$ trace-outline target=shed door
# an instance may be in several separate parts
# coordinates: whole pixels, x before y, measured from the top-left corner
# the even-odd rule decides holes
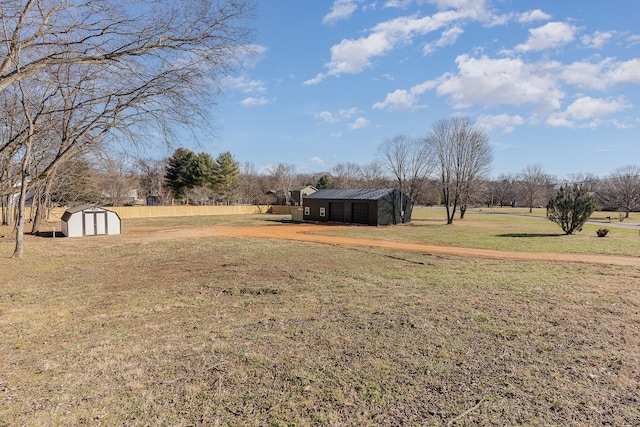
[[[329,202],[329,221],[344,222],[344,202]]]
[[[106,223],[107,221],[106,212],[84,212],[83,219],[83,234],[86,236],[106,234]]]
[[[102,235],[107,234],[107,212],[102,212],[100,213],[96,213],[95,216],[95,226],[96,234],[98,235]]]
[[[352,203],[352,222],[359,224],[369,224],[369,203]]]

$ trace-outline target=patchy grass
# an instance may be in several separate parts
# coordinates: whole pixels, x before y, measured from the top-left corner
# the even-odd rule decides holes
[[[562,231],[558,225],[548,220],[521,216],[468,213],[463,220],[456,219],[452,225],[447,225],[443,209],[417,208],[414,212],[411,223],[403,227],[355,227],[347,231],[328,231],[323,234],[409,242],[434,245],[493,249],[506,251],[566,253],[632,256],[640,256],[640,241],[639,230],[610,227],[610,231],[606,239],[598,238],[596,232],[599,226],[587,225],[582,232],[567,236]]]
[[[306,243],[222,237],[140,242],[133,233],[125,235],[82,239],[45,239],[28,236],[26,259],[9,260],[11,242],[1,238],[0,244],[0,305],[0,425],[448,425],[636,425],[640,419],[640,270],[620,267],[443,257],[373,249],[353,249]],[[480,222],[476,234],[484,233],[488,228]],[[178,220],[166,227],[188,227]],[[227,226],[237,224],[232,217],[224,217]]]

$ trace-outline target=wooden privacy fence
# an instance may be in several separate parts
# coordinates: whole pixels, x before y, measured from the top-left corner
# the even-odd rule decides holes
[[[107,209],[115,212],[119,215],[121,219],[130,218],[142,218],[165,217],[218,215],[253,214],[263,214],[265,213],[287,215],[292,213],[293,207],[289,206],[267,205],[225,206],[202,206],[180,205],[172,206],[138,206],[116,207],[104,207]],[[59,221],[67,208],[54,208],[49,213],[49,221]]]

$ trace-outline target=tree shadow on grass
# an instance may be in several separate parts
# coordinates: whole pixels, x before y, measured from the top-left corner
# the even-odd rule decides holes
[[[565,234],[563,233],[553,233],[555,234],[547,233],[508,233],[504,234],[498,234],[497,237],[523,238],[546,237],[558,237],[565,236]]]
[[[32,234],[34,236],[44,238],[62,238],[66,237],[62,232],[57,230],[56,232],[51,231],[39,232],[35,234]],[[25,233],[26,236],[26,234],[30,234],[32,233]]]

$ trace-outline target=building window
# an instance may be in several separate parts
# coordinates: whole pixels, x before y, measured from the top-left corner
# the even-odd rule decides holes
[[[305,208],[304,206],[304,214],[305,216],[309,216],[310,214],[310,207],[306,206]]]
[[[320,217],[325,217],[325,209],[326,208],[322,207],[320,209]]]

